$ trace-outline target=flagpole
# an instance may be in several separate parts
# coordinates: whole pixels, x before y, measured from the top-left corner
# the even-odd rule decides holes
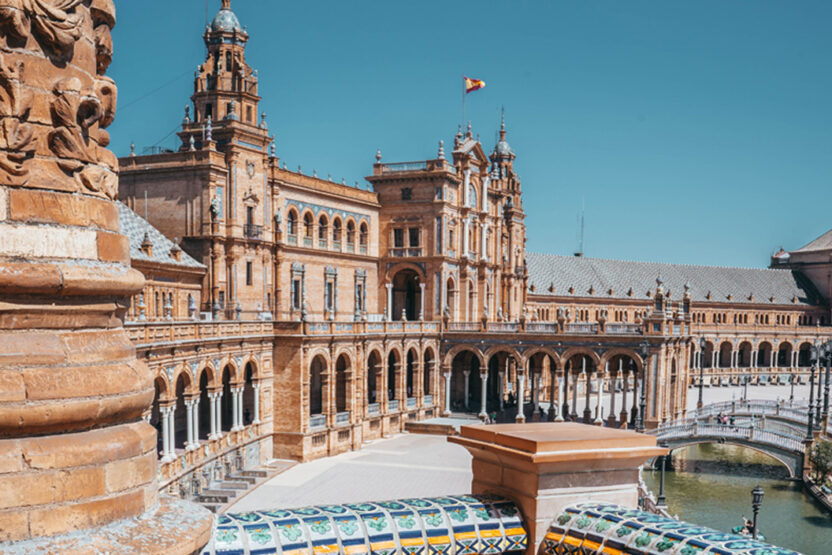
[[[466,123],[465,120],[466,113],[465,108],[466,92],[465,81],[465,77],[463,74],[462,101],[462,119],[461,126],[464,127]]]

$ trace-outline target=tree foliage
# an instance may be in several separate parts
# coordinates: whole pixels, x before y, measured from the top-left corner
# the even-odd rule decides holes
[[[832,441],[821,440],[816,442],[810,453],[809,459],[813,466],[815,475],[815,479],[817,483],[823,484],[826,480],[832,470]]]

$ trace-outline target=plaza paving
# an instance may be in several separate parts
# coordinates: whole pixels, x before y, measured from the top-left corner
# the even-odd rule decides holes
[[[414,434],[404,434],[368,443],[360,450],[296,465],[260,486],[229,508],[229,513],[260,509],[300,507],[305,505],[353,502],[464,493],[470,491],[472,475],[470,467],[471,456],[460,446],[448,443],[445,436]],[[789,399],[790,386],[749,386],[748,399]],[[742,388],[730,388],[704,388],[704,400],[706,404],[742,397]],[[795,387],[795,401],[808,399],[808,386]],[[688,394],[688,408],[695,408],[698,396],[697,389],[689,389]],[[606,409],[610,402],[605,395],[603,405]],[[579,400],[579,409],[583,410],[583,400]],[[590,404],[595,407],[595,395]]]

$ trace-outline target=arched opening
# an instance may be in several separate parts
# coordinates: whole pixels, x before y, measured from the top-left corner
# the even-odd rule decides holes
[[[396,399],[396,391],[397,381],[400,363],[400,358],[397,351],[393,350],[388,354],[387,369],[387,397],[388,401]]]
[[[415,393],[415,368],[417,357],[416,353],[412,348],[407,352],[406,359],[406,396],[408,399],[414,397]]]
[[[287,219],[287,234],[291,237],[296,237],[298,230],[298,218],[296,210],[290,210]]]
[[[336,361],[335,372],[335,398],[336,412],[341,413],[347,411],[348,394],[347,374],[349,367],[349,360],[346,354],[342,354]]]
[[[230,366],[225,366],[222,375],[222,391],[220,421],[222,431],[229,431],[233,425],[233,395],[231,391],[231,380],[232,370]]]
[[[611,397],[607,420],[612,425],[625,428],[631,423],[635,423],[635,414],[638,408],[638,392],[636,386],[638,368],[634,359],[630,355],[620,354],[610,358],[608,365],[610,376],[609,390]]]
[[[199,439],[207,439],[210,433],[211,422],[210,421],[210,399],[208,395],[209,379],[209,370],[204,368],[199,377],[199,391],[200,397],[198,409],[199,425],[197,433]]]
[[[310,367],[310,415],[317,415],[322,414],[323,408],[323,377],[326,367],[326,363],[322,355],[316,355],[312,361]]]
[[[703,350],[702,354],[702,358],[701,362],[703,368],[712,368],[713,362],[714,344],[708,340],[705,344],[704,352]]]
[[[423,356],[423,395],[433,395],[433,381],[434,365],[435,363],[432,349],[426,349]]]
[[[783,368],[787,368],[792,366],[792,345],[787,342],[782,342],[778,347],[777,366]]]
[[[771,366],[771,362],[772,346],[769,342],[762,342],[759,347],[758,352],[758,357],[757,366],[762,368],[766,368]]]
[[[803,342],[799,347],[798,356],[798,367],[807,367],[811,366],[811,360],[810,356],[811,350],[811,344],[807,342]]]
[[[340,218],[335,218],[333,221],[332,229],[332,233],[333,249],[340,249],[341,245],[342,235],[342,223]]]
[[[677,372],[677,366],[675,358],[671,360],[670,385],[669,396],[668,413],[664,416],[668,418],[674,418],[677,411],[677,383],[678,379]]]
[[[178,449],[184,448],[187,441],[187,409],[185,403],[185,392],[190,384],[190,380],[185,372],[178,376],[175,387],[176,397],[176,402],[174,412],[174,446]]]
[[[243,408],[243,425],[246,426],[252,423],[254,418],[254,403],[255,391],[253,386],[254,370],[251,362],[248,362],[245,367],[245,374],[244,387],[242,396]]]
[[[304,235],[307,240],[311,243],[312,235],[313,237],[314,219],[312,214],[307,212],[304,216]]]
[[[740,344],[738,351],[737,360],[737,366],[739,367],[746,368],[751,366],[752,350],[752,345],[747,341],[745,341]]]
[[[360,225],[359,240],[360,249],[362,254],[364,254],[367,252],[368,236],[368,225],[363,221]]]
[[[377,351],[373,351],[368,358],[367,369],[367,402],[370,404],[375,404],[379,402],[378,383],[379,373],[381,369],[381,358]]]
[[[453,279],[449,277],[446,284],[446,290],[445,309],[450,319],[455,319],[456,309],[456,294],[455,283]]]
[[[157,435],[157,452],[161,453],[163,449],[162,419],[161,415],[160,404],[162,396],[166,393],[167,389],[164,381],[161,377],[157,377],[154,381],[154,399],[151,408],[151,413],[150,424],[156,429]]]
[[[349,220],[346,226],[346,241],[348,249],[353,249],[355,241],[355,225],[353,221]]]
[[[592,423],[592,411],[590,407],[593,384],[593,377],[596,371],[595,360],[587,354],[578,353],[571,356],[566,363],[566,370],[569,374],[569,387],[571,391],[571,398],[568,402],[570,411],[569,420],[576,421],[580,420],[585,423]],[[578,408],[579,404],[583,410],[579,415]]]
[[[328,231],[328,221],[326,216],[322,214],[318,220],[318,246],[324,249],[327,245]]]
[[[731,368],[732,345],[728,342],[724,342],[720,345],[719,354],[719,368]]]
[[[412,321],[418,319],[421,303],[421,290],[419,285],[420,281],[419,275],[414,271],[410,269],[403,269],[395,274],[392,281],[393,285],[392,296],[393,294],[393,313],[390,318],[396,320],[401,318]]]
[[[473,280],[468,280],[467,284],[468,294],[468,298],[466,314],[466,321],[471,322],[476,321],[476,288]]]
[[[478,409],[480,403],[476,402],[480,389],[480,360],[473,352],[465,350],[455,356],[452,362],[451,391],[451,410],[465,412]]]

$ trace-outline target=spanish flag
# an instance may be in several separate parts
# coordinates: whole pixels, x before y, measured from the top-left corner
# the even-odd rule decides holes
[[[466,94],[485,87],[485,81],[477,79],[473,79],[463,76],[464,80],[465,90]]]

